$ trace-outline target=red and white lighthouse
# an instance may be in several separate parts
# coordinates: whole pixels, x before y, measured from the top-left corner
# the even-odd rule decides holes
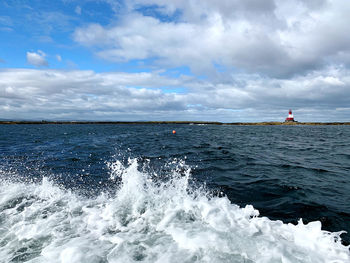
[[[294,119],[291,108],[289,111],[289,115],[288,116],[285,120],[287,122],[294,122]]]

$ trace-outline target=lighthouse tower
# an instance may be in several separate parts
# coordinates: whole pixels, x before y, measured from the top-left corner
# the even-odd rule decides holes
[[[292,113],[292,112],[291,108],[289,111],[289,115],[288,116],[285,120],[287,122],[294,122],[295,121]]]

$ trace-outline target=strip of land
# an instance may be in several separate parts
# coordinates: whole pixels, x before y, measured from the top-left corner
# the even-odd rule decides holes
[[[73,124],[71,125],[78,124],[110,124],[108,125],[117,124],[179,124],[198,125],[202,124],[203,125],[235,125],[250,126],[257,125],[255,126],[264,125],[350,125],[350,122],[235,122],[231,123],[217,122],[193,121],[0,121],[0,125],[3,124],[11,125],[26,124],[41,124],[39,125],[48,124]]]

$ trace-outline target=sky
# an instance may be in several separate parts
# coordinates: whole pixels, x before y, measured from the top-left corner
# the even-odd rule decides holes
[[[85,120],[108,121],[209,121],[232,122],[283,121],[291,108],[297,121],[350,121],[350,5],[350,1],[338,0],[131,0],[2,0],[0,4],[0,119],[27,120]]]

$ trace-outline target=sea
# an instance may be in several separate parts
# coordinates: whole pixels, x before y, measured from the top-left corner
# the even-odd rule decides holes
[[[29,125],[0,125],[0,262],[68,262],[118,262],[122,263],[133,262],[229,262],[266,263],[270,262],[293,263],[301,262],[330,263],[350,262],[350,126],[315,125],[258,126],[177,124],[53,124]]]

